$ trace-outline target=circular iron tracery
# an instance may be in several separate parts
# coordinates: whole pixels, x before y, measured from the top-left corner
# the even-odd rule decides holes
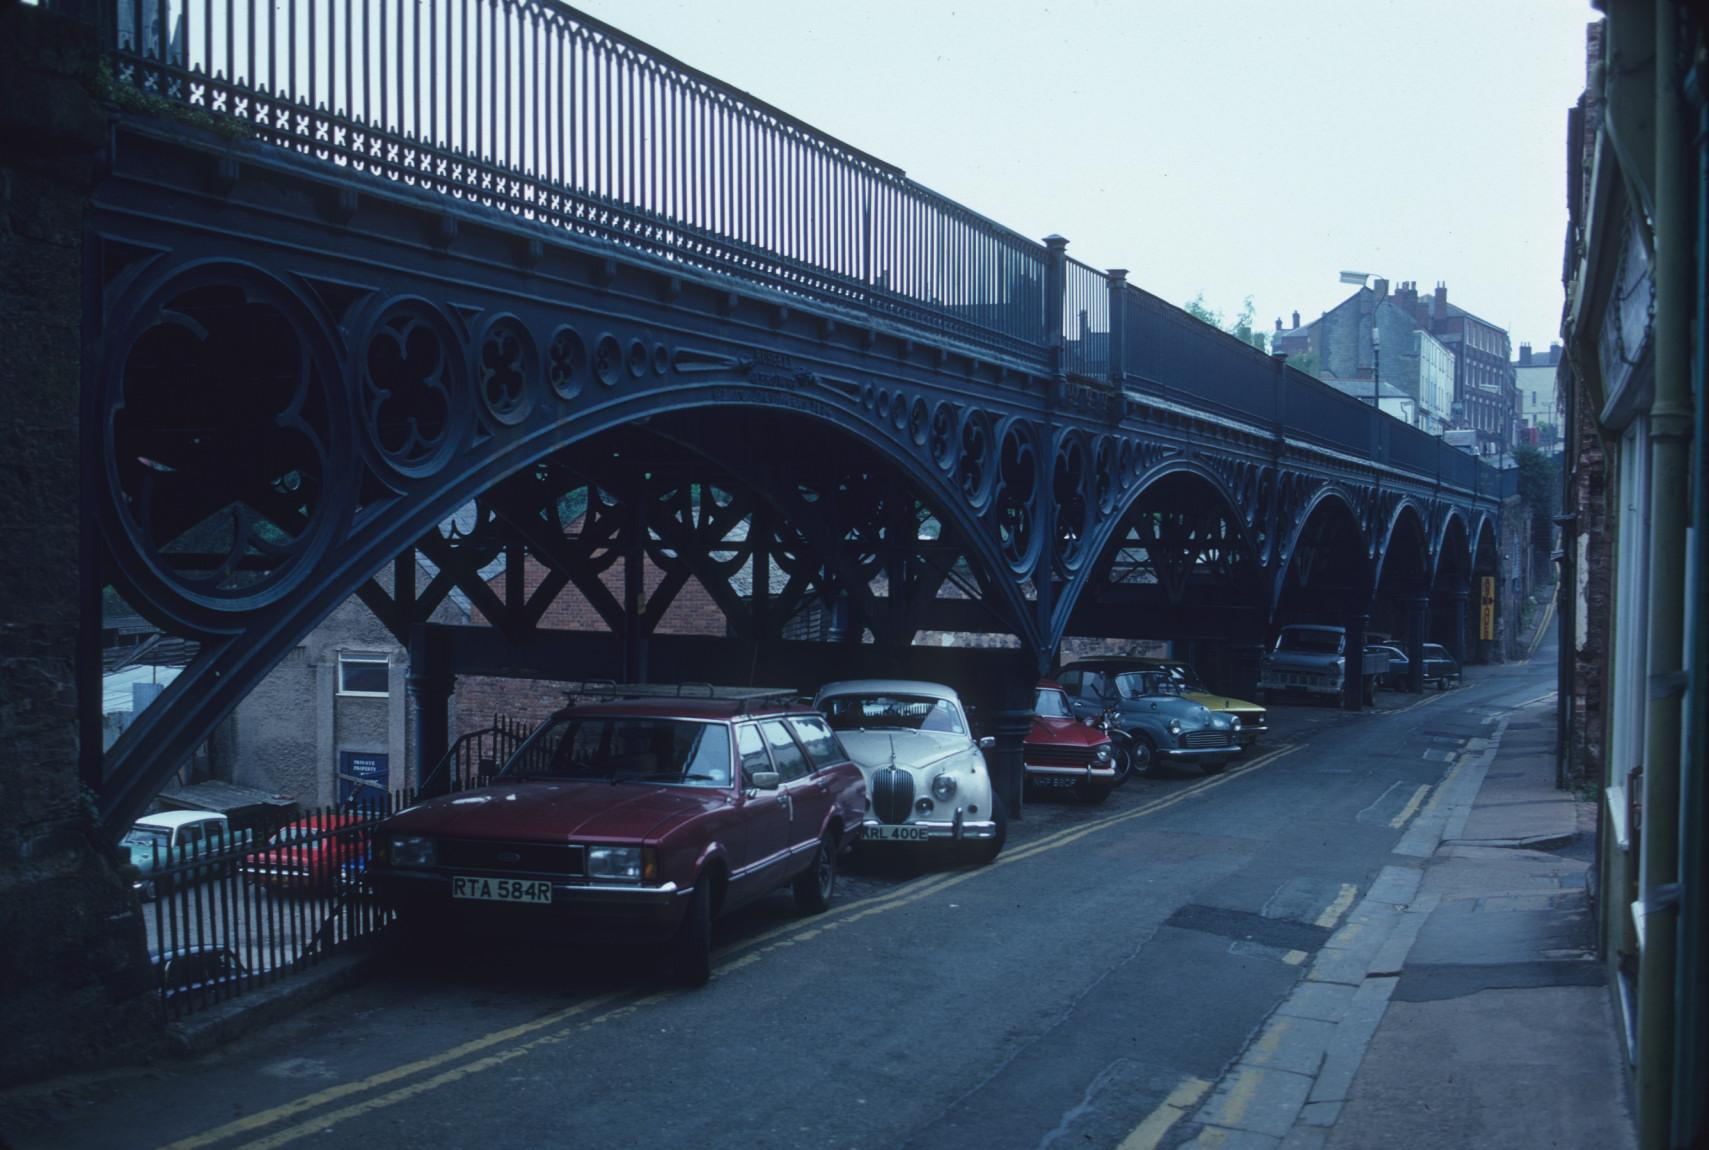
[[[1084,441],[1076,435],[1069,435],[1058,449],[1053,470],[1052,495],[1055,502],[1055,544],[1057,561],[1067,571],[1077,570],[1084,557],[1084,545],[1089,526],[1091,500],[1087,497],[1091,478]]]
[[[552,336],[547,353],[547,377],[554,393],[564,400],[574,399],[584,387],[588,361],[586,347],[579,333],[572,327],[566,325],[558,328]]]
[[[1035,446],[1023,425],[1016,421],[1010,423],[1003,433],[998,461],[998,484],[995,499],[995,523],[1000,550],[1012,570],[1023,573],[1030,566],[1036,545],[1038,479]]]
[[[975,512],[981,512],[989,498],[992,475],[991,457],[993,453],[992,437],[988,419],[984,412],[975,410],[967,412],[961,427],[959,459],[957,465],[957,482],[963,497]]]
[[[169,280],[115,329],[116,356],[103,373],[106,419],[102,429],[107,485],[119,535],[109,541],[115,560],[151,602],[193,627],[217,627],[208,610],[224,615],[264,606],[296,587],[349,518],[348,423],[329,386],[337,373],[331,341],[309,307],[285,286],[251,269],[207,264]]]
[[[467,394],[454,334],[442,315],[426,301],[409,299],[391,303],[370,329],[364,347],[362,389],[363,412],[370,441],[382,459],[398,473],[417,478],[437,471],[449,457],[466,410]]]
[[[487,411],[501,424],[514,425],[526,417],[530,408],[529,381],[535,377],[537,358],[532,337],[519,320],[511,316],[499,316],[489,324],[479,344],[479,360],[477,368],[478,392]]]

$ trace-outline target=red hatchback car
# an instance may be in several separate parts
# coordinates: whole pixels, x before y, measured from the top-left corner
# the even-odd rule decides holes
[[[1094,805],[1104,802],[1125,776],[1106,729],[1076,719],[1064,689],[1053,681],[1041,681],[1036,688],[1034,714],[1030,731],[1023,743],[1025,778],[1028,785],[1043,790],[1065,790]]]
[[[349,814],[323,814],[310,816],[287,824],[270,836],[265,845],[244,859],[239,870],[252,883],[270,888],[324,894],[333,893],[345,863],[361,858],[366,849],[363,817]]]
[[[709,979],[711,923],[718,914],[788,884],[803,912],[822,911],[832,898],[837,855],[857,836],[866,806],[865,780],[821,714],[770,695],[760,699],[624,698],[569,707],[543,723],[483,787],[435,798],[392,816],[379,825],[367,877],[408,928],[476,924],[597,941],[669,943],[678,978],[691,986]]]

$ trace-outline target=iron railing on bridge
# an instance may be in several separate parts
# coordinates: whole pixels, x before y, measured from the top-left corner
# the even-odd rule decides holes
[[[241,122],[260,139],[336,165],[811,299],[853,307],[1062,374],[1274,424],[1292,435],[1468,489],[1492,490],[1477,460],[1267,357],[1122,280],[1066,257],[1063,242],[1037,243],[910,180],[903,171],[555,0],[100,0],[104,35],[119,84],[224,120]]]

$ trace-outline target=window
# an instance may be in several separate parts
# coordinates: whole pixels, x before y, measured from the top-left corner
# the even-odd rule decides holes
[[[805,754],[795,742],[784,722],[774,720],[760,723],[762,735],[772,755],[774,767],[785,782],[805,776],[810,770]]]
[[[339,657],[339,680],[338,693],[345,695],[384,697],[389,694],[389,660],[383,655],[341,653]]]
[[[815,764],[820,767],[848,758],[839,741],[824,720],[813,716],[795,716],[790,720],[798,738]]]

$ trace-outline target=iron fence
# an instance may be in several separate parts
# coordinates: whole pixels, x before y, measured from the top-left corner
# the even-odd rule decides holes
[[[1067,373],[1106,382],[1110,369],[1110,290],[1106,274],[1068,257],[1064,276],[1064,366]]]
[[[554,0],[116,0],[106,32],[120,84],[228,121],[241,121],[260,138],[322,160],[663,257],[820,299],[852,303],[1022,356],[1041,356],[1043,247],[909,180],[904,172]]]
[[[416,801],[422,792],[410,789],[388,793],[367,788],[352,803],[269,817],[190,844],[150,844],[142,858],[132,849],[150,957],[162,1004],[169,1017],[179,1017],[307,969],[343,946],[382,931],[394,918],[368,888],[366,877],[375,831],[385,817]],[[429,776],[440,793],[481,786],[484,762],[502,763],[531,727],[499,715],[491,728],[464,735]]]

